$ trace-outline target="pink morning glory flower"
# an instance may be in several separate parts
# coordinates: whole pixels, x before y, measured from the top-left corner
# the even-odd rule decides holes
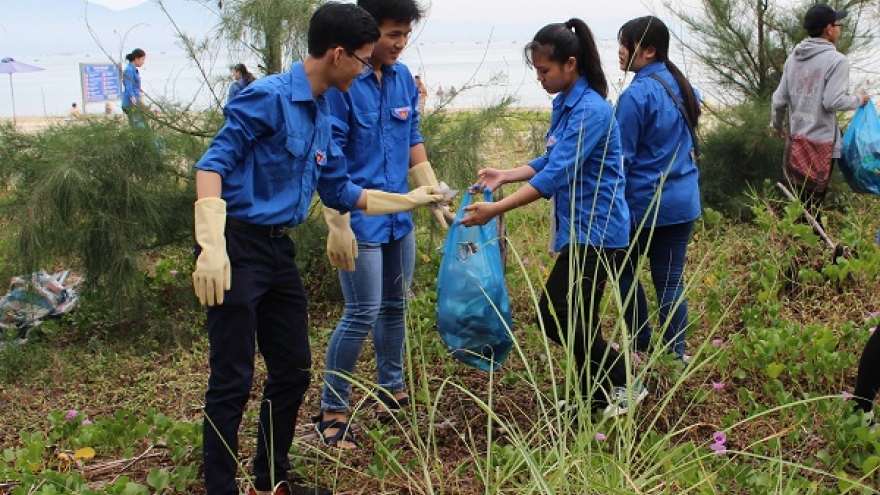
[[[720,456],[724,455],[727,451],[726,444],[726,434],[722,431],[716,431],[713,435],[713,443],[709,445],[710,450],[714,451],[716,454],[716,456]]]
[[[173,276],[177,276],[179,272],[176,270],[171,270],[170,273]]]
[[[844,400],[849,400],[853,398],[854,397],[853,394],[847,391],[843,391],[842,390],[841,395]]]
[[[597,432],[595,435],[597,441],[602,442],[606,440],[606,435],[600,432]]]
[[[717,338],[718,339],[713,339],[711,342],[713,346],[720,347],[723,343],[723,339]]]
[[[712,387],[717,391],[723,390],[724,384],[723,382],[718,382],[712,381]]]
[[[718,443],[714,443],[709,446],[711,450],[715,451],[716,456],[723,456],[727,451],[726,447],[724,444]]]
[[[87,418],[82,421],[82,425],[88,425],[92,424],[92,421]]]
[[[75,410],[72,409],[68,411],[65,417],[66,420],[71,420],[77,416],[78,414],[79,413]]]
[[[611,342],[610,345],[615,351],[618,351],[620,347],[619,343],[615,342]]]

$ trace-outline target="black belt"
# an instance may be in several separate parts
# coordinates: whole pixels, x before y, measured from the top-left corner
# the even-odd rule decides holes
[[[285,237],[292,228],[293,227],[281,226],[268,226],[251,224],[229,217],[226,220],[227,227],[232,228],[236,230],[249,232],[275,238]]]

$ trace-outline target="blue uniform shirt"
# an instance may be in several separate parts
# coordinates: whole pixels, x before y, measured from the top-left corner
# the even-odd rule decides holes
[[[136,102],[140,102],[141,86],[141,78],[139,74],[139,70],[133,63],[129,63],[125,68],[123,72],[123,90],[121,106],[125,108],[133,106],[132,99]]]
[[[529,163],[536,171],[529,183],[545,197],[555,197],[555,229],[554,250],[558,251],[570,243],[584,244],[606,248],[622,248],[629,244],[630,217],[624,196],[625,180],[622,167],[619,131],[611,105],[589,86],[585,78],[581,76],[567,95],[561,93],[554,98],[550,130],[547,135],[547,152]]]
[[[227,101],[228,101],[235,97],[239,93],[248,85],[244,77],[242,77],[233,82],[230,86],[228,92],[228,96]]]
[[[700,216],[701,208],[698,182],[699,172],[691,154],[693,143],[687,124],[678,108],[662,85],[648,76],[657,73],[669,85],[681,100],[682,95],[677,83],[663,62],[653,62],[638,71],[630,85],[620,96],[617,104],[616,117],[620,126],[626,176],[626,198],[632,214],[633,222],[638,226],[646,215],[645,227],[673,225],[692,221]],[[662,186],[662,191],[658,202],[653,199],[657,191]]]
[[[355,206],[363,190],[349,181],[345,170],[329,165],[341,157],[341,150],[332,143],[329,111],[324,94],[314,99],[302,63],[295,62],[290,72],[264,77],[249,85],[224,108],[226,122],[196,166],[200,170],[216,172],[223,178],[222,197],[227,203],[227,216],[255,225],[292,226],[302,223],[307,216],[311,200],[316,188],[323,203],[344,213]]]
[[[338,167],[346,169],[353,182],[364,188],[396,193],[408,193],[407,176],[410,164],[410,148],[424,141],[419,132],[418,89],[408,68],[400,62],[383,67],[381,86],[374,72],[370,71],[357,77],[348,92],[343,93],[335,89],[328,90],[327,97],[332,115],[333,139],[344,152]],[[413,230],[412,216],[408,212],[366,217],[360,210],[351,213],[351,227],[358,241],[383,243],[402,238]]]

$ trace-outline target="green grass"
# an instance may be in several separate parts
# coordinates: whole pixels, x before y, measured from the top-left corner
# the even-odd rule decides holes
[[[880,266],[880,249],[874,243],[880,206],[863,197],[841,193],[827,217],[828,231],[859,255],[832,263],[829,251],[809,228],[795,223],[799,210],[765,193],[756,204],[753,224],[732,223],[707,210],[695,231],[686,276],[692,325],[687,342],[695,361],[685,369],[664,354],[652,355],[640,366],[625,353],[631,372],[648,384],[651,394],[634,413],[613,423],[580,412],[575,423],[552,412],[557,398],[571,398],[571,362],[565,350],[547,342],[534,319],[535,301],[553,260],[547,249],[549,211],[543,201],[509,213],[505,219],[509,244],[507,280],[513,307],[516,347],[500,372],[488,375],[453,361],[434,330],[436,300],[435,283],[443,237],[426,214],[419,213],[417,270],[408,322],[407,376],[415,404],[388,426],[372,421],[374,364],[371,345],[365,346],[353,384],[354,418],[363,449],[352,454],[325,449],[309,438],[312,432],[300,428],[291,455],[296,474],[348,493],[493,494],[806,494],[871,493],[880,478],[880,434],[865,429],[841,393],[853,390],[857,359],[872,327],[880,323],[876,280]],[[0,352],[0,397],[6,405],[0,419],[0,494],[191,493],[199,486],[201,404],[207,380],[207,344],[200,311],[195,307],[188,276],[192,261],[184,244],[153,251],[141,260],[145,312],[135,317],[87,296],[77,314],[39,327],[28,345]],[[325,346],[341,310],[338,300],[312,298],[313,381],[300,414],[300,427],[318,409]],[[507,141],[503,132],[487,146],[486,157],[510,167],[523,163],[533,152],[525,139]],[[616,300],[607,289],[602,317],[605,336],[625,348],[629,340],[620,326]],[[262,365],[243,424],[242,456],[252,456]],[[326,271],[308,270],[306,285],[319,288],[327,283]],[[719,457],[710,447],[715,432],[725,432],[727,452]],[[94,458],[66,459],[88,446],[95,450]],[[312,260],[322,258],[319,245]]]

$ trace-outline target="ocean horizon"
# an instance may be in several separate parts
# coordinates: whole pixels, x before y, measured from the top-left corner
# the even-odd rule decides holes
[[[467,42],[415,43],[406,49],[401,60],[427,84],[429,94],[426,105],[430,110],[439,102],[438,91],[447,94],[454,87],[458,95],[447,106],[453,109],[485,108],[508,96],[515,97],[514,107],[550,109],[553,96],[546,93],[537,81],[534,71],[525,64],[522,52],[526,42]],[[67,115],[72,103],[76,103],[82,113],[104,114],[104,103],[84,103],[79,63],[96,64],[113,63],[107,56],[100,53],[60,53],[16,60],[44,68],[38,72],[12,74],[16,117],[46,117]],[[148,101],[175,101],[200,111],[225,100],[228,85],[231,81],[230,65],[241,62],[253,70],[257,67],[256,60],[235,60],[218,56],[204,68],[208,80],[182,50],[148,52],[146,63],[141,69],[142,82]],[[632,77],[632,73],[624,73],[617,65],[617,40],[599,40],[599,51],[610,89],[609,97],[613,102]],[[693,60],[679,53],[669,57],[685,72],[707,101],[724,100]],[[13,117],[11,93],[8,80],[0,84],[0,119]],[[870,70],[862,71],[855,67],[853,77],[861,75],[871,91]],[[112,105],[113,113],[122,113],[117,100]],[[9,75],[3,74],[1,79],[9,79]]]

